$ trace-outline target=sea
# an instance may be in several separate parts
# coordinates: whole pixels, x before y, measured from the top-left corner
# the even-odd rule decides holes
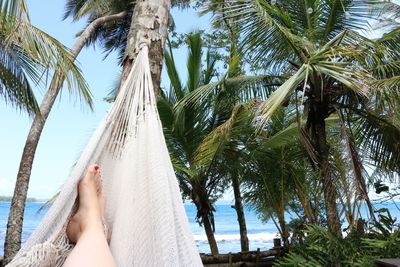
[[[230,203],[216,204],[215,221],[215,237],[217,241],[220,253],[240,252],[240,239],[239,228],[235,211]],[[252,209],[245,207],[245,215],[249,240],[250,250],[258,250],[256,249],[266,250],[272,248],[274,238],[279,237],[275,226],[272,221],[266,222],[261,221]],[[23,230],[23,241],[26,240],[39,223],[47,210],[37,213],[44,203],[38,202],[28,202],[26,206],[25,216]],[[189,220],[193,235],[199,250],[202,253],[211,253],[204,230],[195,220],[196,212],[196,207],[191,204],[185,204],[185,209]],[[10,207],[10,202],[0,201],[0,253],[2,255],[9,209]],[[376,209],[383,208],[388,208],[393,217],[400,218],[400,210],[396,207],[400,207],[400,203],[389,202],[385,204],[378,203],[374,205]],[[290,218],[292,214],[288,213],[287,217]]]

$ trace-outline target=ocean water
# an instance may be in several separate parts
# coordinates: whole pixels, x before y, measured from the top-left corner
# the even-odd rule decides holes
[[[218,243],[220,253],[236,252],[240,251],[240,242],[239,227],[237,222],[236,213],[230,204],[216,204],[215,221],[216,230],[215,237]],[[255,250],[258,248],[265,250],[270,249],[273,245],[273,238],[278,237],[277,231],[274,224],[270,222],[265,223],[259,220],[257,216],[252,210],[245,208],[245,214],[250,246],[250,250]],[[210,252],[206,236],[203,228],[199,226],[195,220],[196,210],[195,206],[190,204],[184,204],[194,237],[200,252],[208,253]],[[39,209],[44,203],[27,203],[24,222],[23,233],[23,240],[26,240],[35,228],[45,213],[45,211],[38,214]],[[0,255],[3,251],[4,239],[6,231],[6,227],[10,202],[0,202]],[[376,204],[375,209],[385,207],[389,209],[393,217],[400,218],[400,212],[393,203],[385,204]],[[290,214],[287,216],[289,221]]]
[[[240,242],[240,235],[236,212],[231,206],[230,204],[220,204],[215,206],[216,210],[214,217],[215,221],[215,236],[220,253],[237,252],[241,251]],[[252,210],[244,208],[248,236],[249,240],[250,250],[257,250],[258,247],[262,250],[266,250],[272,248],[273,244],[273,239],[278,236],[275,225],[271,222],[263,223]],[[191,227],[194,238],[199,248],[199,252],[210,253],[208,242],[204,229],[195,222],[196,206],[187,204],[185,206],[186,211]]]

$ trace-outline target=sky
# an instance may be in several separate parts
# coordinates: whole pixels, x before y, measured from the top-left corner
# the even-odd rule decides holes
[[[120,71],[116,54],[111,54],[104,60],[104,54],[100,47],[91,47],[83,49],[77,60],[93,95],[94,105],[93,112],[76,98],[65,88],[55,104],[45,126],[36,154],[33,166],[28,196],[40,199],[46,199],[55,195],[67,178],[73,164],[78,158],[92,133],[111,106],[102,100],[109,92],[118,78]],[[17,110],[0,99],[0,196],[12,196],[23,148],[32,120],[27,114]],[[69,19],[62,22],[65,0],[27,0],[32,24],[50,34],[69,48],[73,45],[76,33],[83,29],[85,21],[73,22]],[[182,11],[178,10],[171,10],[179,32],[189,32],[194,30],[207,28],[209,24],[209,19],[204,17],[199,18],[193,10]],[[180,66],[186,66],[186,48],[175,52],[175,58]],[[40,102],[46,90],[45,86],[36,90],[37,99]],[[165,71],[162,76],[163,84],[167,84]],[[185,68],[181,68],[181,77],[185,77]]]

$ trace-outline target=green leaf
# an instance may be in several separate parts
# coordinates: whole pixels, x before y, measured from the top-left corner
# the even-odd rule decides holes
[[[306,72],[309,67],[308,65],[302,65],[299,70],[274,92],[272,94],[260,107],[258,111],[258,117],[256,117],[259,129],[263,127],[267,124],[271,117],[274,113],[290,95],[290,94],[294,92],[298,85],[305,82],[306,76]]]

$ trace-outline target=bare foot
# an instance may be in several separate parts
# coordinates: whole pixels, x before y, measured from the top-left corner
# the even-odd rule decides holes
[[[67,235],[71,243],[77,243],[81,235],[86,231],[93,229],[102,231],[103,227],[102,221],[104,200],[101,177],[98,165],[94,164],[89,167],[85,175],[78,184],[79,207],[77,212],[71,219],[67,227]]]

